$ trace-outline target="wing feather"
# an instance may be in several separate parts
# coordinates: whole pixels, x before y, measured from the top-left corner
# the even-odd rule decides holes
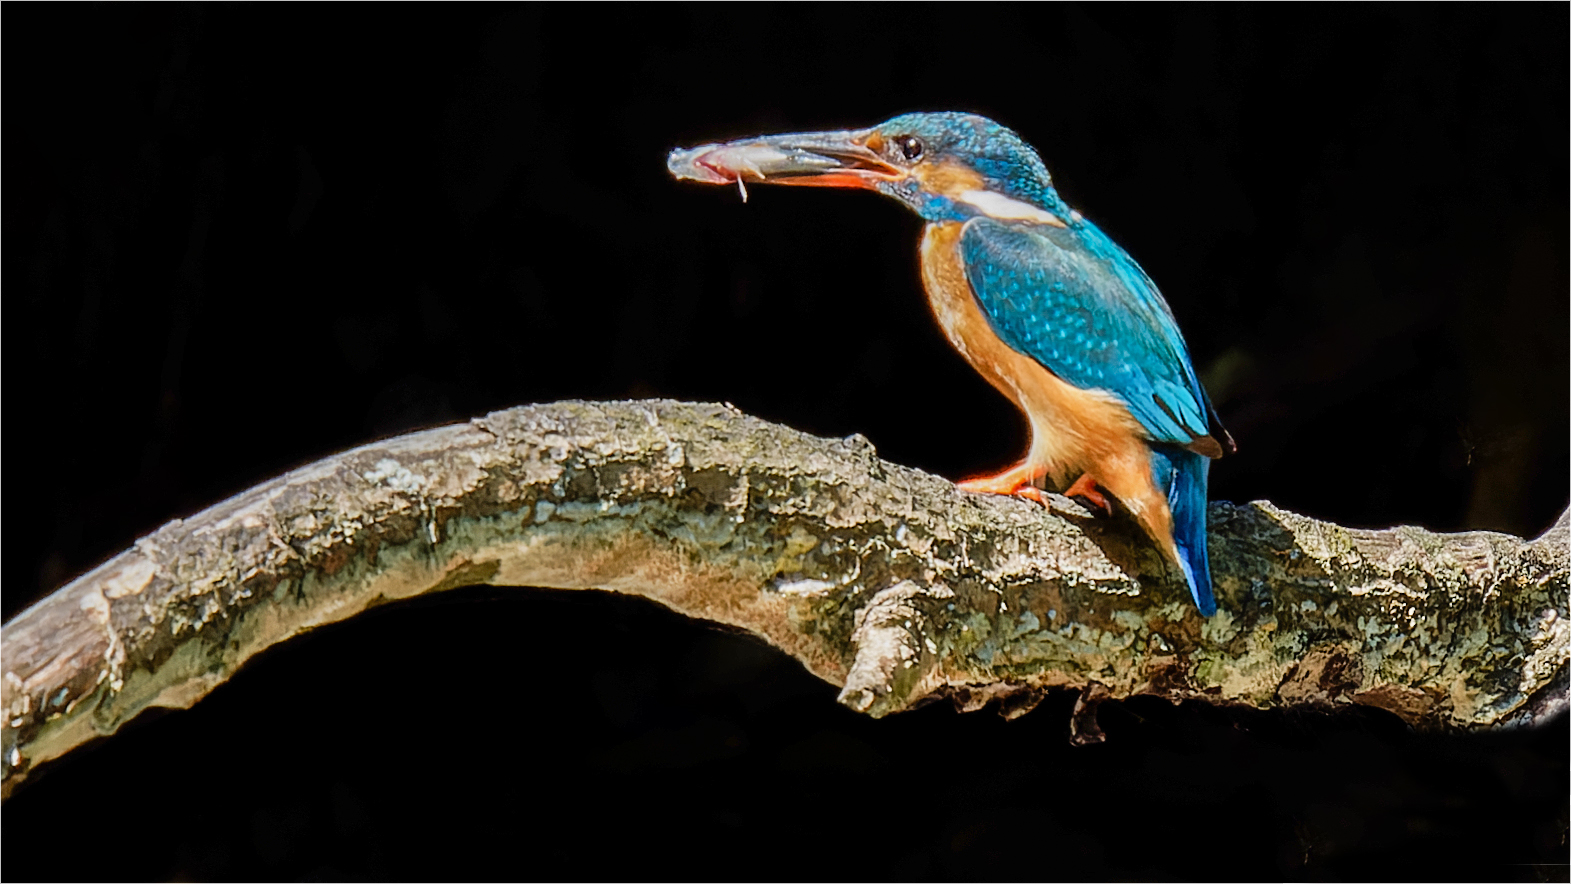
[[[1230,444],[1195,373],[1172,313],[1153,283],[1126,253],[1090,222],[1082,220],[1065,229],[1015,224],[978,216],[965,223],[959,243],[967,277],[983,312],[1002,341],[1080,389],[1103,389],[1119,397],[1154,440],[1189,447],[1208,456],[1219,456]]]

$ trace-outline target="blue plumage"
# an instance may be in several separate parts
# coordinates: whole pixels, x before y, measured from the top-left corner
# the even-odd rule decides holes
[[[1198,609],[1205,617],[1215,613],[1216,605],[1213,594],[1206,539],[1207,525],[1207,488],[1210,458],[1192,451],[1168,445],[1155,445],[1151,451],[1152,478],[1166,497],[1173,517],[1173,535],[1180,554],[1179,563]]]
[[[1209,457],[1180,447],[1208,436],[1210,407],[1172,314],[1153,283],[1133,260],[1089,221],[1072,216],[1065,227],[1011,223],[976,216],[965,223],[961,240],[966,274],[978,302],[999,337],[1012,348],[1035,359],[1054,374],[1082,389],[1104,390],[1119,397],[1155,443],[1151,454],[1153,483],[1166,497],[1173,516],[1173,533],[1186,581],[1200,611],[1208,616],[1215,611],[1206,546],[1206,500]]]
[[[941,156],[960,157],[970,167],[982,175],[991,190],[1005,196],[1051,208],[1053,203],[1061,202],[1052,184],[1050,173],[1035,151],[1013,131],[987,118],[961,112],[923,112],[897,116],[876,127],[876,131],[892,136],[913,135],[923,140],[928,163]]]
[[[1050,473],[1057,482],[1079,474],[1070,491],[1098,501],[1100,486],[1120,499],[1182,570],[1196,605],[1206,616],[1216,611],[1205,540],[1209,460],[1235,450],[1192,365],[1174,316],[1153,282],[1127,253],[1062,200],[1038,154],[1012,131],[979,115],[946,112],[905,114],[867,130],[771,136],[674,152],[667,163],[677,176],[715,183],[754,181],[867,188],[901,201],[928,222],[923,249],[924,277],[936,315],[963,356],[1032,418],[1033,445],[1023,462],[995,475],[961,482],[962,489],[1042,499],[1037,484]]]
[[[1064,228],[1003,222],[977,216],[966,223],[961,239],[967,277],[978,301],[999,337],[1012,348],[1032,357],[1056,375],[1083,389],[1102,389],[1119,396],[1155,441],[1186,445],[1209,432],[1204,396],[1171,313],[1151,282],[1132,260],[1088,220],[1073,220]]]

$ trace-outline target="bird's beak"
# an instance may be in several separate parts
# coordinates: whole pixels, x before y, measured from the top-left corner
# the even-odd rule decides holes
[[[817,133],[803,133],[761,137],[672,151],[668,158],[668,170],[677,178],[717,184],[737,183],[746,199],[745,182],[757,182],[809,186],[846,187],[873,189],[881,182],[899,180],[908,173],[883,159],[877,151],[883,147],[880,136],[872,130]]]

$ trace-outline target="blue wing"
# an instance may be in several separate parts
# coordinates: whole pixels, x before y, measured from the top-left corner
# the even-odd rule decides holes
[[[966,275],[982,310],[1001,339],[1078,388],[1105,390],[1119,397],[1155,441],[1187,446],[1199,442],[1197,449],[1218,457],[1228,442],[1192,366],[1173,315],[1153,283],[1126,253],[1090,222],[1082,220],[1067,228],[1015,225],[980,216],[966,222],[959,242]],[[1221,442],[1208,438],[1214,426]]]

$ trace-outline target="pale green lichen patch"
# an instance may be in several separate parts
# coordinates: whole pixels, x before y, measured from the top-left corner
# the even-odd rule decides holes
[[[384,601],[475,582],[604,589],[645,595],[677,610],[753,630],[847,690],[841,700],[872,715],[900,710],[936,691],[952,690],[968,709],[996,698],[1016,714],[1042,686],[1100,683],[1116,698],[1137,691],[1255,705],[1358,702],[1390,709],[1421,726],[1475,727],[1506,721],[1565,668],[1571,636],[1564,519],[1550,539],[1531,542],[1485,533],[1443,536],[1416,529],[1362,532],[1319,523],[1263,503],[1211,506],[1211,565],[1220,611],[1203,619],[1153,545],[1125,520],[1092,519],[1073,504],[1050,499],[1050,506],[961,492],[942,479],[881,461],[865,438],[817,439],[713,405],[631,401],[531,407],[369,446],[289,474],[152,535],[5,627],[5,788],[10,789],[43,737],[57,753],[100,727],[113,728],[148,703],[191,703],[261,648]],[[68,654],[29,637],[29,630],[74,641]]]

